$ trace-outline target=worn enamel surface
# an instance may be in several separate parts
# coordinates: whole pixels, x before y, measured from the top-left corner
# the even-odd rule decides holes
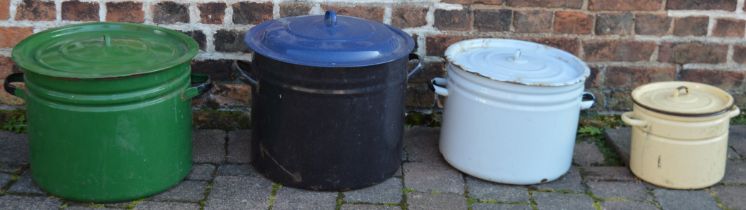
[[[546,52],[547,47],[520,41],[498,40],[470,40],[463,43],[458,43],[449,48],[448,80],[438,79],[434,80],[436,93],[448,96],[445,106],[440,142],[440,150],[447,161],[456,168],[473,176],[492,181],[511,184],[534,184],[555,180],[564,174],[570,167],[580,109],[591,107],[592,101],[582,101],[584,81],[588,71],[586,66],[579,60],[576,66],[535,53]],[[469,46],[485,43],[495,49],[495,53],[482,47],[469,50]],[[517,43],[519,47],[512,45],[503,50],[498,43]],[[519,57],[521,64],[510,64],[512,56]],[[528,53],[520,55],[514,55],[515,50]],[[544,68],[529,69],[540,65]]]
[[[729,123],[731,118],[740,114],[740,110],[734,106],[727,106],[728,110],[712,115],[695,117],[674,115],[654,110],[635,104],[632,112],[623,113],[622,119],[625,123],[632,126],[632,139],[630,159],[630,169],[637,176],[643,180],[659,186],[677,189],[694,189],[707,187],[717,183],[723,178],[725,172],[727,153]],[[704,87],[712,87],[705,84],[673,82],[661,82],[638,87],[633,94],[633,98],[641,95],[664,96],[651,98],[661,100],[671,100],[663,102],[647,102],[656,104],[671,103],[669,112],[690,113],[694,111],[701,111],[703,107],[711,107],[704,103],[691,100],[682,100],[676,97],[681,97],[687,93],[674,90],[683,84],[689,87],[699,86]],[[696,92],[696,88],[690,88],[688,94],[696,93],[695,98],[706,101],[716,99],[728,99],[716,91]],[[650,87],[662,87],[662,90]],[[674,104],[678,102],[686,104]]]
[[[536,43],[516,40],[496,39],[474,39],[459,42],[450,46],[445,53],[449,63],[456,66],[465,71],[497,81],[508,82],[527,85],[544,86],[560,86],[571,85],[582,82],[588,77],[590,71],[586,64],[574,56],[564,51]]]

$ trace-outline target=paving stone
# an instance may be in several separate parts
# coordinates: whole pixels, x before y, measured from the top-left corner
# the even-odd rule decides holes
[[[344,192],[344,200],[347,202],[380,203],[397,203],[401,202],[403,189],[402,184],[401,178],[393,177],[379,184],[369,187],[362,189],[352,191]]]
[[[404,164],[404,179],[405,187],[413,189],[420,192],[446,192],[450,193],[463,194],[464,187],[464,183],[462,178],[462,174],[444,163],[428,163],[410,162]]]
[[[197,163],[220,163],[224,161],[225,157],[225,132],[221,130],[198,130],[193,133],[193,161]]]
[[[25,134],[21,134],[3,131],[0,131],[0,162],[10,165],[22,165],[28,163],[28,154],[29,150],[27,138]]]
[[[564,191],[583,192],[585,189],[581,182],[582,182],[581,176],[579,171],[577,167],[572,167],[567,173],[558,179],[544,184],[535,185],[538,189],[547,190],[560,191]]]
[[[477,203],[473,204],[471,209],[474,210],[532,210],[531,206],[527,205],[513,204],[492,204],[480,203]]]
[[[28,170],[21,175],[21,177],[10,187],[11,188],[7,191],[13,193],[34,194],[38,194],[42,195],[47,193],[42,190],[34,183],[32,179],[31,174]]]
[[[639,202],[623,201],[607,201],[602,204],[602,209],[607,210],[633,210],[631,209],[638,210],[658,210],[658,209],[655,205],[648,203]]]
[[[12,175],[8,174],[0,173],[0,187],[2,187],[9,183],[12,179]]]
[[[726,167],[726,171],[725,176],[722,182],[726,184],[746,184],[746,161],[728,161]]]
[[[184,181],[173,187],[167,191],[159,194],[153,197],[152,200],[157,201],[177,201],[194,202],[198,202],[203,199],[205,191],[207,187],[207,182],[203,181]]]
[[[168,202],[159,202],[145,201],[140,203],[133,209],[154,210],[173,210],[171,209],[188,210],[194,209],[196,210],[201,209],[199,205],[195,203],[190,203]]]
[[[187,179],[192,180],[204,180],[202,181],[210,180],[212,179],[212,175],[215,169],[215,166],[208,164],[194,164],[192,168],[190,173],[187,178]]]
[[[438,145],[440,129],[436,128],[420,127],[419,126],[406,129],[404,137],[404,148],[407,156],[405,160],[417,162],[432,162],[442,160]]]
[[[648,193],[645,185],[639,182],[605,182],[607,181],[597,182],[593,181],[586,183],[591,191],[595,196],[607,199],[622,198],[627,200],[638,201],[652,201],[652,197]]]
[[[341,210],[400,210],[401,208],[402,207],[396,206],[382,205],[362,204],[346,204],[342,205]]]
[[[746,186],[741,185],[731,186],[723,185],[711,188],[717,195],[722,204],[723,204],[727,207],[734,210],[738,209],[742,210],[746,210],[746,199],[744,199],[746,194]]]
[[[727,158],[733,160],[737,159],[741,159],[741,157],[738,152],[731,147],[729,147],[727,153]]]
[[[663,189],[659,189],[654,190],[653,192],[661,206],[664,209],[689,210],[710,210],[710,209],[714,210],[719,209],[714,199],[705,191],[700,190],[698,191],[673,190]]]
[[[338,193],[334,192],[328,192],[310,191],[286,187],[282,187],[277,193],[275,202],[272,208],[278,210],[301,209],[334,209],[336,205],[336,200]]]
[[[251,130],[237,130],[235,131],[230,131],[228,134],[228,145],[227,149],[226,160],[231,163],[247,163],[251,162]]]
[[[746,125],[736,125],[730,127],[729,138],[729,144],[735,151],[739,153],[742,158],[746,158]]]
[[[573,156],[573,163],[574,163],[580,166],[586,166],[599,165],[604,162],[604,156],[599,150],[597,146],[591,142],[587,142],[583,141],[575,144]]]
[[[467,209],[466,198],[461,195],[449,193],[426,193],[414,192],[408,194],[408,209],[415,210],[421,209],[428,210],[446,210],[463,209]]]
[[[18,172],[23,169],[26,165],[22,164],[12,163],[6,163],[0,162],[0,172],[9,173],[13,174]]]
[[[629,165],[630,152],[631,146],[631,134],[630,136],[631,129],[628,127],[619,127],[621,128],[605,129],[605,133],[606,139],[615,149],[619,155],[621,159],[625,162],[626,165]]]
[[[466,176],[466,182],[467,188],[470,197],[475,198],[482,200],[491,200],[503,202],[527,202],[529,199],[528,191],[526,187],[511,185],[507,185],[494,183],[482,180],[471,176]]]
[[[582,194],[567,194],[559,193],[539,192],[535,192],[533,195],[535,201],[536,201],[538,209],[543,209],[582,210],[586,209],[591,210],[595,210],[592,198],[586,195]]]
[[[586,181],[635,181],[637,180],[632,174],[627,167],[604,166],[602,167],[587,167],[583,168],[584,173],[584,177]]]
[[[269,197],[272,190],[272,183],[268,180],[262,177],[244,176],[219,176],[214,179],[213,186],[206,203],[204,209],[267,209],[269,205]]]
[[[218,176],[259,176],[259,175],[254,169],[251,165],[245,164],[227,164],[223,165],[219,165],[217,172]]]
[[[28,210],[39,210],[54,209],[58,209],[62,202],[56,198],[50,197],[23,196],[10,195],[6,195],[1,197],[0,198],[0,209],[5,209]]]

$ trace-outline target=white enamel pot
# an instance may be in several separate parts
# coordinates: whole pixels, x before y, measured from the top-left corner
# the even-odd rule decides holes
[[[433,78],[433,88],[436,93],[448,97],[445,103],[443,121],[440,139],[440,150],[444,157],[451,165],[467,174],[486,180],[503,183],[527,185],[552,181],[566,173],[570,169],[580,110],[590,108],[593,104],[594,96],[584,91],[584,82],[590,72],[586,64],[567,52],[531,42],[497,39],[474,39],[460,42],[450,46],[446,52],[448,78]]]

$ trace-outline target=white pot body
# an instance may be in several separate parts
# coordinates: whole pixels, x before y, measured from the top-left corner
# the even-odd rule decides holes
[[[476,74],[465,71],[454,65],[448,64],[447,94],[440,140],[440,150],[447,161],[456,168],[470,175],[483,179],[501,183],[526,185],[552,181],[563,175],[570,169],[584,86],[583,82],[561,86],[544,86],[517,84],[492,80]]]

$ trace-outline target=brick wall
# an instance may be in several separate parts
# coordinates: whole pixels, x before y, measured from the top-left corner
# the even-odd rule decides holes
[[[617,111],[630,109],[629,92],[636,86],[653,81],[674,80],[689,80],[712,84],[732,92],[741,106],[746,105],[746,87],[744,83],[746,66],[746,53],[744,0],[485,0],[310,0],[306,1],[274,0],[239,1],[235,0],[130,1],[122,0],[0,0],[0,79],[15,70],[8,56],[16,43],[32,33],[62,25],[90,21],[122,21],[154,24],[182,31],[199,41],[201,51],[193,63],[194,71],[210,73],[218,84],[210,95],[194,102],[200,108],[238,109],[247,107],[250,100],[249,87],[238,82],[229,69],[230,59],[251,59],[241,40],[243,33],[257,23],[274,18],[311,14],[322,14],[325,9],[335,9],[341,14],[358,16],[400,27],[415,37],[418,45],[417,53],[427,55],[427,70],[410,81],[407,104],[410,108],[430,109],[434,106],[434,98],[426,83],[431,77],[444,74],[442,54],[449,44],[468,38],[489,37],[521,39],[539,42],[566,50],[584,59],[593,69],[586,86],[599,97],[596,111]],[[21,101],[2,92],[0,96],[0,104],[21,105]]]

